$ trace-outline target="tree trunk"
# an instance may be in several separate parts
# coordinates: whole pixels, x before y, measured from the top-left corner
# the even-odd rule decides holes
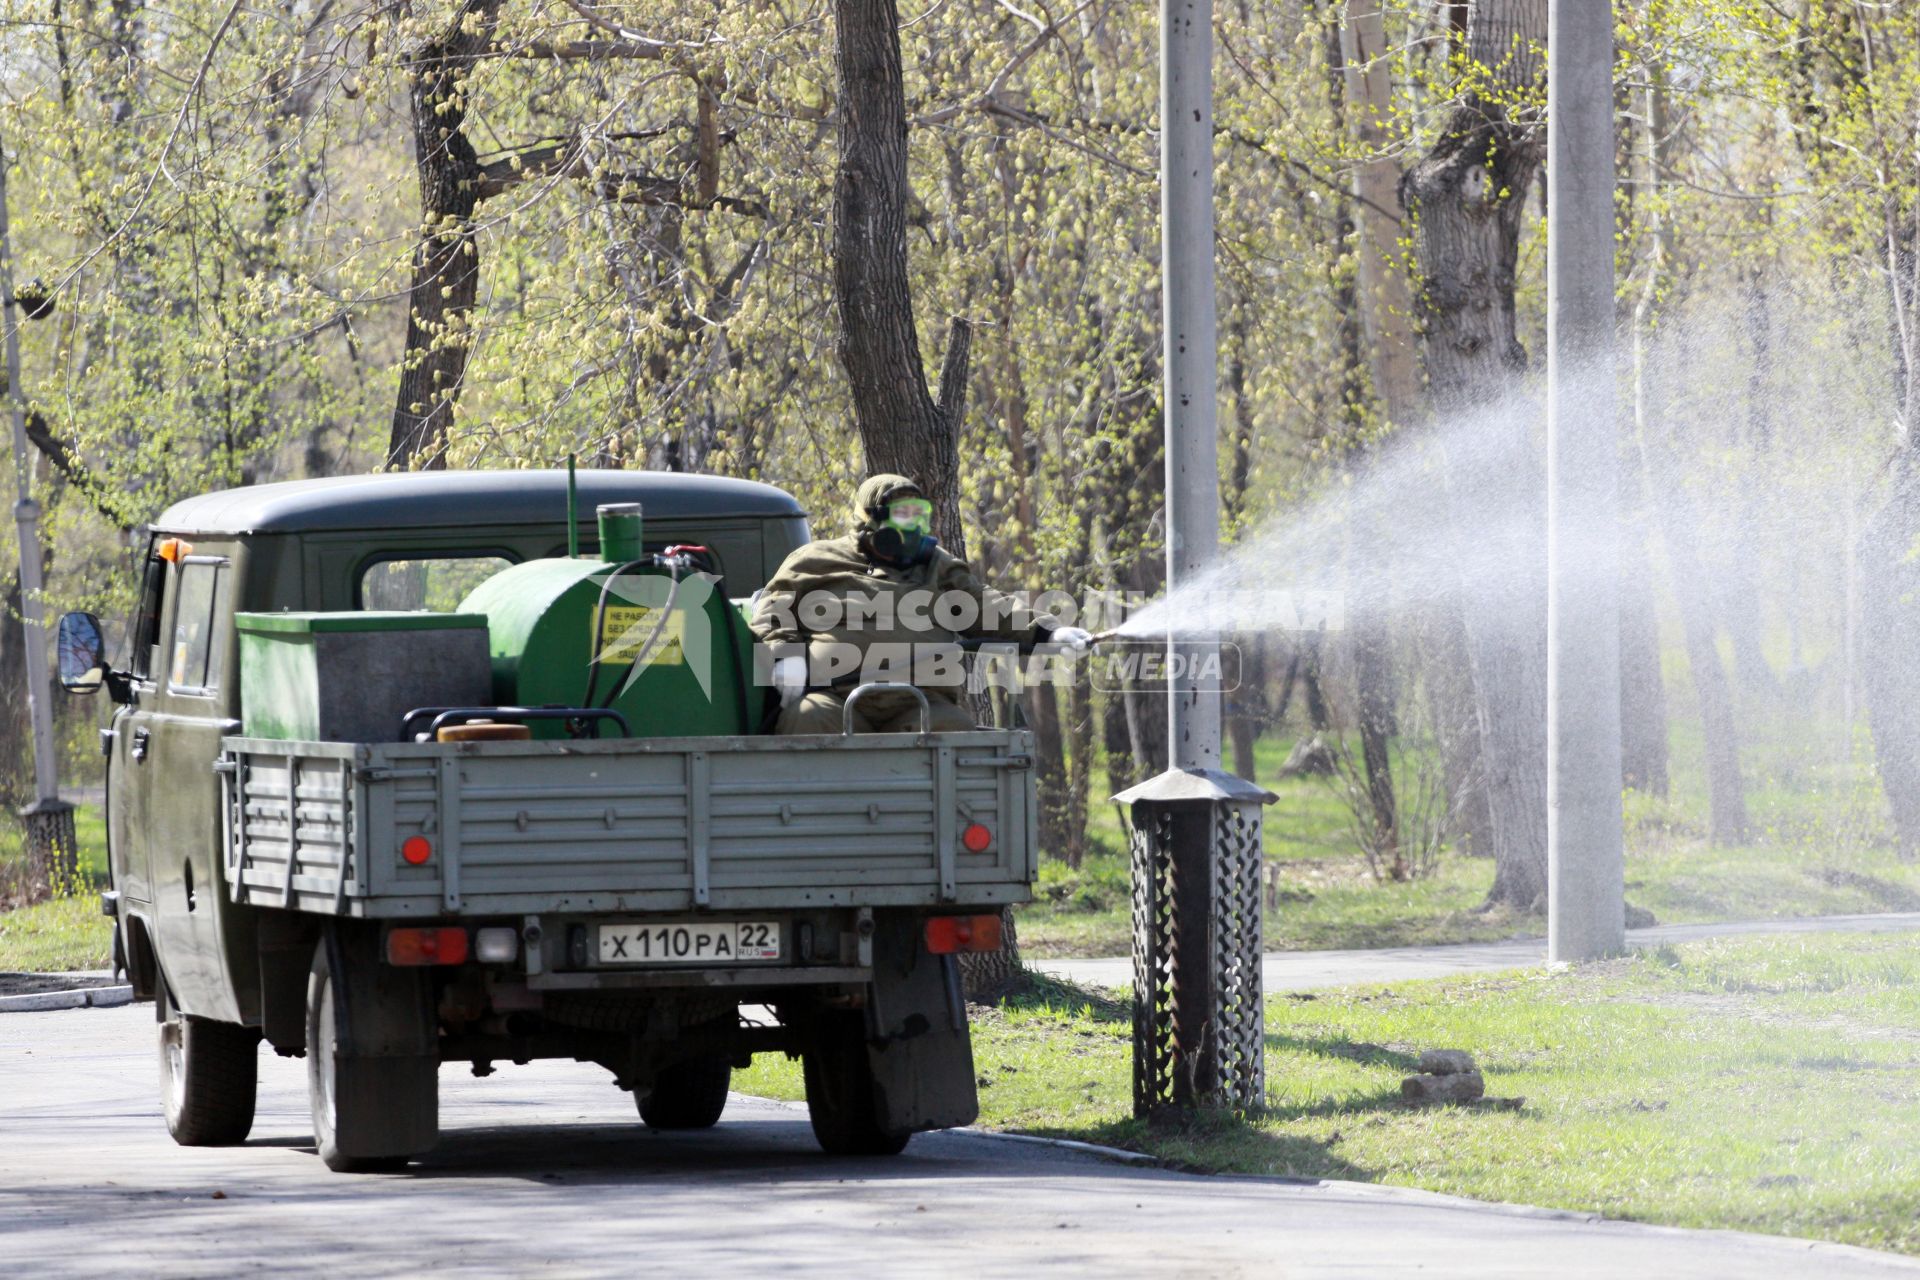
[[[957,556],[966,554],[959,501],[958,433],[962,421],[971,330],[963,321],[954,321],[937,403],[927,388],[913,312],[907,257],[907,133],[897,11],[893,0],[834,0],[839,152],[834,194],[833,273],[840,328],[838,342],[869,472],[896,472],[914,478],[934,506],[935,531]],[[984,997],[1003,989],[1018,975],[1020,965],[1011,909],[1003,911],[1003,950],[962,957],[968,992]]]
[[[1865,524],[1857,544],[1860,576],[1859,669],[1878,773],[1890,810],[1899,856],[1904,861],[1920,861],[1920,666],[1912,658],[1920,640],[1920,561],[1911,552],[1920,542],[1920,487],[1905,456],[1896,461],[1896,477],[1891,495]]]
[[[1261,687],[1264,667],[1264,645],[1260,636],[1246,636],[1238,644],[1239,659],[1235,687],[1226,705],[1232,772],[1251,783],[1257,781],[1257,739],[1263,726]]]
[[[420,238],[414,254],[406,340],[386,460],[391,469],[441,469],[454,406],[466,372],[479,276],[479,247],[472,218],[480,198],[481,164],[465,132],[468,80],[479,58],[491,48],[500,0],[471,0],[443,38],[422,48],[412,60],[411,114],[422,212]]]
[[[1069,692],[1068,736],[1070,741],[1069,762],[1069,824],[1064,855],[1069,866],[1076,868],[1082,866],[1087,850],[1087,834],[1092,782],[1094,711],[1091,680],[1083,672],[1078,674]]]
[[[837,347],[848,377],[854,411],[869,473],[892,472],[913,477],[933,503],[936,532],[947,548],[964,557],[965,543],[960,514],[957,440],[964,397],[969,328],[956,320],[937,403],[927,387],[912,303],[907,251],[908,148],[897,12],[894,0],[835,0],[839,155],[834,192],[833,272],[840,327]]]
[[[1303,686],[1310,728],[1316,733],[1325,732],[1332,728],[1332,717],[1325,695],[1322,680],[1322,657],[1324,633],[1314,632],[1305,637],[1303,661],[1300,666],[1300,678]]]
[[[1629,514],[1621,538],[1620,622],[1621,670],[1622,787],[1665,798],[1669,791],[1668,708],[1661,669],[1658,622],[1651,567],[1642,531],[1647,525],[1638,458],[1622,461],[1622,509]]]
[[[1118,794],[1138,781],[1135,770],[1126,695],[1118,691],[1110,691],[1103,698],[1101,708],[1102,745],[1106,762],[1106,786],[1108,795]]]
[[[1348,0],[1338,50],[1345,88],[1347,128],[1364,152],[1354,171],[1353,189],[1357,211],[1357,302],[1366,336],[1373,387],[1393,428],[1405,427],[1418,420],[1423,411],[1414,327],[1414,301],[1405,270],[1391,256],[1403,233],[1398,188],[1402,176],[1390,152],[1400,140],[1391,135],[1384,122],[1392,118],[1390,67],[1382,0]]]
[[[1647,335],[1656,319],[1661,294],[1674,265],[1675,243],[1671,221],[1658,214],[1651,239],[1652,253],[1634,316],[1634,403],[1636,435],[1642,455],[1639,471],[1646,474],[1667,550],[1671,582],[1681,610],[1684,640],[1703,729],[1709,794],[1709,840],[1716,845],[1734,844],[1745,838],[1747,824],[1732,695],[1715,639],[1709,581],[1697,554],[1701,530],[1682,476],[1684,463],[1675,444],[1676,424],[1670,418],[1664,387],[1687,384],[1685,368],[1652,368],[1653,354]],[[1663,149],[1670,134],[1664,68],[1655,64],[1645,92],[1643,186],[1656,195],[1669,169]],[[1686,326],[1676,329],[1677,362],[1687,360]]]
[[[1731,689],[1715,641],[1711,611],[1707,601],[1707,581],[1694,548],[1701,533],[1691,500],[1677,481],[1661,495],[1660,504],[1674,592],[1680,603],[1687,655],[1703,726],[1709,794],[1709,841],[1716,845],[1740,844],[1746,837],[1747,823]]]
[[[1685,369],[1650,370],[1645,342],[1636,338],[1635,407],[1637,434],[1646,457],[1643,467],[1654,487],[1651,496],[1658,512],[1669,565],[1671,585],[1681,611],[1685,646],[1703,729],[1709,796],[1709,840],[1716,845],[1738,844],[1745,838],[1747,823],[1732,694],[1715,639],[1709,580],[1696,551],[1702,532],[1682,476],[1683,462],[1674,443],[1674,427],[1661,389],[1672,381],[1684,385]],[[1638,319],[1647,322],[1658,275],[1650,277]]]
[[[1038,826],[1042,854],[1063,858],[1070,841],[1071,819],[1067,761],[1058,690],[1052,683],[1040,682],[1027,687],[1023,694],[1029,726],[1034,734],[1036,779],[1040,808]]]
[[[1222,491],[1222,514],[1226,525],[1238,532],[1243,528],[1255,448],[1256,427],[1255,408],[1247,386],[1247,350],[1251,332],[1245,311],[1236,310],[1228,327],[1226,382],[1233,406],[1232,449],[1226,484]],[[1234,638],[1234,677],[1230,690],[1222,696],[1222,710],[1232,772],[1248,781],[1256,781],[1256,742],[1261,726],[1257,649],[1262,640],[1258,634],[1243,634]]]
[[[17,570],[7,576],[3,611],[0,615],[0,800],[10,812],[33,799],[33,745],[27,694],[29,676],[25,660],[25,635],[21,612],[22,593]]]
[[[1402,181],[1402,204],[1416,213],[1425,360],[1433,402],[1444,421],[1489,434],[1470,460],[1460,449],[1447,450],[1453,519],[1462,537],[1492,544],[1488,559],[1514,575],[1515,586],[1494,596],[1483,583],[1469,582],[1464,627],[1475,691],[1497,871],[1487,904],[1538,910],[1546,889],[1546,690],[1543,466],[1514,398],[1528,359],[1515,326],[1515,272],[1526,198],[1540,169],[1543,135],[1537,115],[1510,107],[1536,94],[1544,81],[1545,0],[1485,0],[1469,9],[1466,52],[1491,84],[1490,93],[1473,92],[1456,107],[1442,136]],[[1477,526],[1478,507],[1492,499],[1495,511],[1515,517]]]
[[[1391,656],[1384,628],[1374,624],[1356,632],[1353,643],[1358,726],[1376,849],[1389,866],[1394,879],[1404,878],[1406,866],[1400,850],[1396,801],[1391,769],[1390,743],[1395,729]]]
[[[1664,174],[1664,150],[1669,137],[1663,64],[1653,60],[1637,114],[1632,99],[1619,105],[1629,120],[1638,114],[1641,123],[1629,146],[1638,181],[1636,189],[1652,212],[1640,240],[1646,253],[1640,267],[1643,277],[1631,320],[1635,397],[1634,456],[1621,462],[1620,621],[1622,764],[1622,786],[1665,798],[1669,792],[1669,731],[1667,703],[1660,663],[1658,620],[1646,531],[1655,526],[1657,513],[1649,509],[1643,458],[1648,447],[1649,337],[1671,251],[1671,224],[1658,198]]]
[[[1412,344],[1388,351],[1384,344],[1412,336],[1397,326],[1411,323],[1404,278],[1389,269],[1385,247],[1391,243],[1386,210],[1366,205],[1374,192],[1390,196],[1389,176],[1377,163],[1363,163],[1355,178],[1362,200],[1337,200],[1336,217],[1343,241],[1356,240],[1360,257],[1353,274],[1336,266],[1332,273],[1344,376],[1338,382],[1346,431],[1341,446],[1343,465],[1357,488],[1385,445],[1369,441],[1367,369],[1393,386],[1375,388],[1382,399],[1397,397],[1400,411],[1412,417]],[[1381,582],[1370,599],[1364,590],[1352,592],[1349,642],[1353,658],[1357,719],[1373,838],[1370,846],[1381,854],[1397,880],[1406,870],[1400,855],[1390,742],[1396,731],[1391,653],[1391,603]],[[1381,129],[1364,96],[1373,89],[1386,93],[1384,61],[1349,66],[1347,49],[1369,43],[1349,27],[1329,27],[1327,38],[1327,91],[1330,108],[1344,131],[1353,113],[1367,118],[1363,141],[1379,144]],[[1385,545],[1386,539],[1375,519],[1362,518],[1349,529],[1355,541]],[[1374,49],[1384,49],[1378,7],[1363,0],[1362,13]],[[1363,90],[1358,112],[1349,113],[1346,98],[1357,83]],[[1396,282],[1404,319],[1397,320],[1393,313]]]
[[[1440,600],[1419,622],[1428,709],[1440,753],[1448,807],[1448,826],[1455,848],[1471,856],[1492,857],[1495,849],[1488,795],[1481,752],[1481,735],[1465,629],[1462,599],[1457,595]]]

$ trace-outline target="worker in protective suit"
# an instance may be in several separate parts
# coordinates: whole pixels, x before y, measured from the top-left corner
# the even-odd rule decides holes
[[[1064,625],[983,584],[966,563],[940,547],[930,532],[932,505],[912,479],[886,473],[865,479],[854,496],[855,531],[848,536],[811,542],[790,554],[757,599],[751,624],[757,638],[772,651],[772,682],[781,702],[776,732],[784,734],[840,734],[847,697],[860,683],[912,683],[927,696],[931,731],[973,729],[973,717],[964,709],[965,669],[954,641],[962,636],[1023,644],[1056,643],[1078,651],[1092,642],[1086,630]],[[916,731],[920,725],[918,701],[903,691],[864,695],[854,707],[856,731]]]

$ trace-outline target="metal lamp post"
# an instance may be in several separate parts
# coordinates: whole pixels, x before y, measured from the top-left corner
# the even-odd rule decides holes
[[[1617,954],[1624,949],[1618,572],[1618,448],[1614,406],[1614,232],[1613,33],[1611,0],[1550,0],[1548,41],[1549,209],[1548,250],[1548,959],[1570,961]]]
[[[1134,1110],[1139,1116],[1198,1108],[1252,1109],[1264,1099],[1263,1026],[1260,982],[1262,806],[1275,796],[1220,769],[1221,713],[1217,643],[1167,638],[1170,770],[1113,798],[1130,807],[1133,898],[1134,1026]],[[1201,571],[1218,552],[1217,370],[1213,229],[1212,0],[1161,0],[1162,276],[1164,323],[1167,585],[1169,592]]]

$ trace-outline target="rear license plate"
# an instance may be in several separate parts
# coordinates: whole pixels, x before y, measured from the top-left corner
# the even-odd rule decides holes
[[[776,921],[673,922],[603,924],[599,930],[599,957],[601,964],[640,964],[730,963],[778,961],[781,957],[781,931]]]

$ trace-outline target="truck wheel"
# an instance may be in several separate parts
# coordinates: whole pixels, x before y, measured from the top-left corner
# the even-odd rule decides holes
[[[822,1149],[832,1156],[896,1155],[904,1149],[911,1135],[884,1129],[878,1124],[874,1082],[861,1017],[833,1018],[820,1028],[820,1033],[803,1055],[805,1090],[811,1126]]]
[[[658,1130],[686,1130],[710,1128],[717,1123],[726,1105],[732,1067],[725,1059],[707,1057],[676,1063],[659,1073],[650,1092],[643,1097],[636,1095],[639,1114],[647,1127]]]
[[[397,1171],[434,1143],[420,1134],[437,1129],[437,1061],[423,1062],[413,1058],[341,1057],[339,987],[331,971],[325,939],[316,952],[309,979],[306,1024],[308,1090],[316,1148],[326,1166],[334,1172],[364,1173]]]
[[[178,1144],[186,1146],[236,1145],[248,1137],[255,1115],[257,1084],[259,1032],[253,1028],[185,1015],[173,1006],[163,987],[158,994],[159,1050],[164,1112],[169,1133]]]

